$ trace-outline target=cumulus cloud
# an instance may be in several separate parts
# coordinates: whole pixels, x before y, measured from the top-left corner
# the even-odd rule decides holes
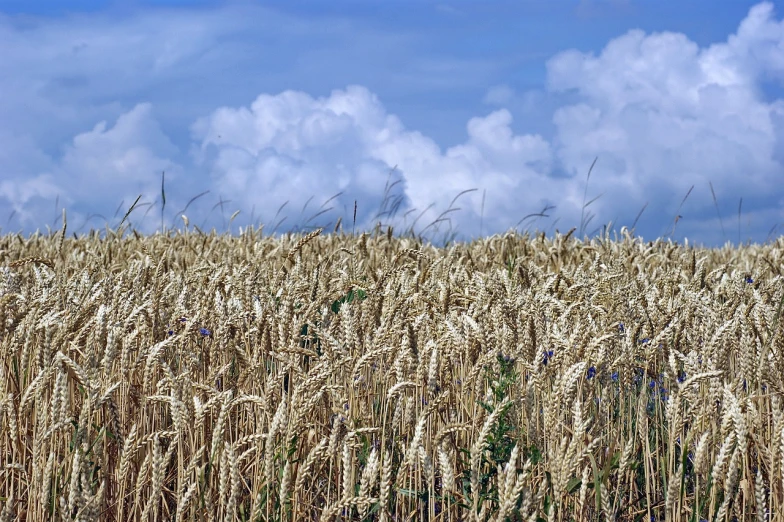
[[[720,240],[709,183],[724,202],[722,209],[726,221],[738,204],[738,196],[744,196],[754,221],[756,212],[782,220],[781,212],[765,212],[777,204],[774,188],[782,186],[781,133],[782,100],[765,100],[758,86],[763,76],[780,73],[784,52],[784,27],[774,19],[772,5],[765,3],[753,7],[737,32],[725,42],[702,49],[682,34],[632,31],[611,41],[598,56],[573,50],[557,54],[547,64],[549,90],[554,93],[578,93],[581,102],[560,107],[553,117],[558,130],[553,143],[559,160],[566,170],[576,177],[596,155],[600,158],[601,185],[607,188],[606,197],[596,203],[596,211],[604,217],[616,213],[633,215],[646,200],[655,204],[653,211],[672,218],[692,184],[696,188],[687,205],[689,217],[681,226],[685,229],[707,229],[712,242]],[[761,229],[768,223],[754,223]]]
[[[41,170],[34,176],[19,174],[0,182],[0,196],[9,201],[20,223],[33,230],[49,223],[51,203],[56,200],[73,210],[71,223],[83,223],[92,217],[103,218],[91,225],[100,227],[103,221],[111,222],[113,216],[108,213],[126,198],[130,207],[134,193],[145,197],[139,209],[150,206],[160,192],[161,174],[165,171],[173,183],[182,177],[182,168],[166,156],[176,153],[176,149],[161,130],[153,115],[151,104],[140,104],[121,116],[111,126],[105,121],[98,122],[92,130],[77,135],[65,146],[59,161],[51,161],[37,149],[30,147],[29,154],[41,157]],[[152,230],[150,223],[141,229]]]
[[[195,120],[209,118],[217,105],[236,109],[262,92],[278,93],[288,85],[309,92],[324,92],[324,86],[344,87],[347,77],[364,84],[378,83],[383,89],[417,95],[441,88],[479,84],[482,75],[494,67],[485,60],[437,60],[432,53],[422,53],[423,36],[370,26],[351,16],[328,16],[328,20],[240,3],[212,9],[148,8],[70,15],[57,18],[0,16],[0,39],[3,43],[4,59],[0,61],[0,77],[4,77],[0,108],[0,136],[11,135],[0,155],[0,213],[7,208],[16,215],[7,228],[33,230],[47,223],[56,201],[68,205],[69,213],[113,215],[118,204],[128,205],[140,192],[151,206],[159,192],[150,178],[167,169],[169,212],[186,207],[189,197],[207,190],[211,193],[190,206],[189,212],[211,213],[213,198],[223,202],[231,185],[214,184],[209,172],[190,161],[188,129]],[[303,124],[302,143],[308,148],[307,167],[299,175],[317,177],[326,171],[363,183],[347,200],[363,195],[363,187],[374,185],[379,164],[362,151],[351,154],[366,158],[360,166],[350,157],[346,160],[359,175],[352,179],[335,156],[339,151],[321,138],[334,135],[348,148],[352,144],[346,132],[318,126],[346,124],[322,120]],[[254,204],[265,208],[276,203],[259,195]],[[359,125],[365,125],[361,112],[352,115]],[[303,188],[323,186],[313,181],[303,182]],[[186,175],[174,183],[177,168]],[[251,208],[242,208],[244,217],[251,215]],[[405,64],[391,70],[386,63]],[[185,194],[181,201],[172,201],[179,194]],[[222,224],[219,218],[205,224]],[[139,176],[128,179],[134,169]],[[288,115],[276,115],[285,122]],[[177,216],[167,215],[169,223]]]
[[[79,128],[56,153],[43,150],[31,132],[14,133],[0,126],[0,135],[12,140],[14,152],[0,153],[0,166],[13,173],[0,181],[0,195],[25,223],[31,222],[43,201],[56,195],[77,207],[85,219],[93,212],[112,213],[117,204],[143,193],[148,211],[160,203],[160,172],[167,171],[168,224],[178,218],[173,210],[185,207],[190,197],[209,189],[210,204],[195,205],[187,212],[201,214],[209,226],[222,224],[212,203],[230,201],[225,211],[243,210],[238,223],[265,223],[268,230],[285,217],[281,230],[350,222],[354,200],[359,201],[358,228],[367,228],[379,221],[405,228],[417,221],[416,231],[444,216],[462,238],[508,230],[526,216],[547,209],[547,218],[521,224],[565,230],[585,222],[584,202],[602,194],[587,210],[594,217],[585,234],[612,220],[617,226],[630,224],[646,204],[637,230],[650,238],[669,232],[668,222],[680,215],[676,237],[689,236],[710,244],[721,243],[735,216],[740,196],[744,203],[744,234],[763,242],[772,224],[782,220],[781,184],[784,155],[784,100],[767,99],[761,84],[784,79],[784,24],[776,19],[770,3],[755,5],[727,41],[702,48],[681,33],[646,33],[635,29],[612,40],[597,54],[567,49],[546,62],[546,90],[518,92],[504,83],[489,89],[482,102],[493,107],[467,121],[463,140],[445,148],[388,110],[382,98],[366,86],[354,84],[319,97],[297,89],[258,95],[249,103],[222,103],[189,121],[189,139],[177,143],[159,114],[167,109],[161,104],[142,102],[124,108],[112,105],[111,95],[103,103],[90,105],[89,126],[80,115]],[[174,42],[156,57],[152,68],[162,73],[209,50]],[[515,131],[516,118],[551,105],[552,134]],[[598,162],[585,193],[585,172],[597,156]],[[77,76],[57,83],[64,89],[80,85]],[[721,217],[717,217],[709,186],[715,190]],[[6,99],[0,110],[15,111]],[[443,215],[452,204],[462,210]],[[199,34],[215,34],[198,25]]]
[[[159,187],[161,172],[169,170],[171,176],[176,168],[166,156],[176,154],[176,149],[163,132],[154,118],[150,104],[139,104],[128,112],[120,116],[114,125],[109,128],[106,121],[101,121],[90,131],[77,135],[66,148],[61,161],[62,177],[69,183],[82,189],[84,202],[96,203],[119,192],[138,190],[149,194]]]
[[[643,207],[647,209],[639,228],[655,222],[656,235],[665,234],[677,214],[680,231],[720,243],[720,225],[731,220],[740,196],[745,198],[750,226],[767,230],[771,219],[783,216],[771,209],[779,203],[770,188],[781,186],[782,100],[765,101],[758,87],[762,77],[778,74],[784,31],[767,3],[756,6],[728,41],[702,49],[683,34],[631,31],[609,42],[598,56],[570,49],[547,61],[547,96],[577,95],[577,103],[563,104],[552,114],[556,132],[550,140],[536,134],[514,134],[511,113],[503,108],[467,122],[467,141],[442,151],[433,140],[405,128],[399,119],[386,113],[380,102],[367,90],[356,86],[319,100],[291,91],[276,97],[262,96],[248,109],[222,109],[198,124],[201,153],[212,147],[216,158],[210,166],[220,183],[239,192],[248,180],[258,180],[258,193],[297,194],[298,203],[311,195],[301,193],[301,180],[309,178],[323,199],[350,186],[363,187],[362,200],[376,202],[389,168],[396,165],[411,209],[437,205],[426,217],[435,220],[460,191],[476,188],[486,190],[491,205],[482,219],[494,232],[511,227],[522,216],[552,204],[564,230],[586,218],[582,204],[603,192],[587,211],[594,216],[593,227],[612,221],[630,225]],[[462,213],[453,215],[455,224],[470,236],[478,232],[481,198],[475,193],[461,202]],[[488,91],[484,102],[500,106],[524,98],[502,84]],[[598,155],[599,160],[593,176],[594,190],[584,195],[586,169]],[[717,218],[710,185],[718,196],[722,221]],[[359,171],[375,182],[359,184]]]
[[[336,208],[333,221],[345,213],[338,211],[351,207],[354,199],[361,202],[362,227],[372,226],[378,219],[377,210],[385,206],[382,199],[390,181],[396,185],[391,200],[398,204],[398,220],[386,215],[381,221],[399,226],[412,225],[414,216],[404,221],[406,211],[421,216],[422,226],[436,220],[461,191],[483,187],[494,206],[492,212],[488,209],[487,221],[503,227],[502,212],[518,216],[526,203],[541,204],[552,195],[557,183],[546,175],[553,158],[549,144],[538,135],[517,136],[510,130],[511,114],[504,109],[470,120],[467,125],[468,141],[443,151],[433,140],[416,131],[407,130],[399,118],[388,113],[375,95],[362,86],[351,86],[346,89],[333,91],[329,97],[313,98],[304,93],[288,91],[275,96],[261,95],[248,107],[218,109],[192,126],[193,137],[200,143],[194,150],[195,159],[212,173],[213,183],[243,208],[255,206],[262,221],[268,223],[274,219],[279,205],[287,201],[295,208],[303,207],[313,196],[317,210],[329,200]],[[460,205],[463,212],[452,220],[463,234],[478,233],[482,199],[475,195]],[[524,204],[512,193],[523,194]]]

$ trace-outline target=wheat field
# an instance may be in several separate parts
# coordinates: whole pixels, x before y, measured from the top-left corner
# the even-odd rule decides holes
[[[0,520],[281,521],[316,520],[442,521],[701,520],[784,520],[784,332],[779,320],[784,292],[782,239],[771,245],[707,250],[660,241],[645,243],[624,231],[622,240],[503,235],[440,249],[417,240],[379,233],[356,235],[314,233],[273,238],[251,229],[238,236],[196,233],[67,237],[63,234],[0,236]]]

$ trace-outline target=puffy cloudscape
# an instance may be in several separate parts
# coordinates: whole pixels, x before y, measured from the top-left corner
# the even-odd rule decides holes
[[[505,66],[479,65],[475,58],[419,56],[393,81],[361,43],[399,44],[392,50],[377,51],[391,64],[415,55],[421,37],[413,31],[398,34],[359,19],[343,18],[325,25],[310,17],[237,5],[155,12],[142,10],[121,16],[93,13],[56,18],[0,15],[0,40],[9,57],[0,64],[0,212],[0,228],[30,231],[53,224],[62,206],[68,208],[69,230],[115,224],[139,194],[143,205],[132,216],[134,226],[148,233],[160,227],[161,173],[166,172],[165,226],[181,226],[177,211],[184,209],[193,224],[223,229],[236,209],[242,211],[232,225],[263,224],[285,230],[334,225],[339,217],[350,228],[355,200],[359,204],[357,228],[370,228],[378,221],[420,231],[451,206],[460,207],[438,231],[453,229],[462,239],[514,229],[568,230],[591,217],[586,234],[609,222],[629,228],[644,207],[636,230],[648,240],[669,233],[676,215],[682,216],[672,237],[716,245],[738,237],[737,209],[742,197],[742,238],[764,243],[773,227],[784,220],[784,101],[769,93],[784,77],[784,28],[771,3],[759,3],[736,22],[734,32],[713,43],[696,43],[685,33],[629,29],[608,38],[598,51],[571,49],[568,42],[539,62],[545,76],[540,86],[519,86],[501,74]],[[450,80],[460,92],[474,92],[473,116],[464,117],[459,140],[453,130],[439,134],[434,118],[414,114],[429,101],[446,113]],[[313,65],[321,58],[338,60],[326,84],[308,85],[296,58]],[[265,42],[242,37],[259,28],[251,14],[264,17],[273,34]],[[276,49],[288,42],[302,49],[287,63],[276,64]],[[300,41],[309,34],[326,47],[315,51]],[[257,48],[264,71],[250,65]],[[586,170],[598,158],[586,191]],[[355,56],[356,71],[339,57]],[[440,17],[460,17],[460,12],[440,10]],[[347,30],[360,42],[341,36]],[[544,211],[545,217],[522,219]]]
[[[552,157],[549,144],[539,136],[514,136],[510,129],[511,115],[505,108],[470,120],[467,125],[468,141],[443,151],[432,139],[406,128],[396,116],[388,114],[376,96],[362,86],[350,86],[324,97],[315,99],[304,93],[289,91],[274,96],[261,94],[249,107],[219,109],[194,124],[193,137],[200,144],[194,153],[197,163],[211,172],[212,182],[243,208],[249,208],[256,202],[287,202],[299,210],[313,195],[317,213],[324,202],[341,193],[331,205],[341,208],[356,199],[364,206],[362,228],[373,226],[379,210],[384,208],[385,188],[395,182],[395,186],[386,192],[388,210],[397,203],[398,213],[384,216],[384,223],[410,225],[424,211],[421,220],[425,225],[435,220],[461,191],[484,185],[488,188],[487,196],[497,206],[487,219],[496,228],[506,225],[500,212],[520,213],[519,199],[512,194],[524,191],[526,201],[550,200],[559,183],[547,176]],[[457,218],[463,231],[478,233],[481,198],[466,198],[463,217]],[[273,221],[278,208],[270,204],[256,212],[266,224]],[[405,212],[412,209],[422,210],[405,222]]]

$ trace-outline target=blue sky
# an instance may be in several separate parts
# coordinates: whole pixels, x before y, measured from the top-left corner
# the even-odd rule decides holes
[[[458,240],[516,230],[596,232],[612,221],[613,230],[632,226],[646,240],[664,237],[712,246],[748,241],[762,243],[784,233],[784,103],[784,2],[637,1],[633,0],[477,1],[382,0],[305,2],[139,1],[133,2],[0,0],[0,229],[0,233],[58,228],[63,207],[72,233],[116,225],[138,195],[142,199],[130,219],[136,229],[150,234],[161,227],[161,172],[166,171],[165,228],[183,227],[183,213],[190,224],[221,231],[264,223],[266,232],[332,227],[340,217],[350,229],[356,199],[358,230],[370,228],[378,221],[421,231],[457,201],[447,220],[424,231],[434,241],[456,231]],[[394,202],[396,212],[377,217]],[[585,174],[598,157],[587,186]]]

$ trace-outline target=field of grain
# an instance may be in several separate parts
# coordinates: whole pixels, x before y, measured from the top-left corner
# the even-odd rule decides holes
[[[63,235],[0,236],[0,520],[222,520],[287,521],[310,520],[549,520],[783,520],[784,496],[784,335],[779,319],[784,292],[782,239],[771,245],[710,251],[629,237],[582,242],[566,235],[551,239],[510,234],[442,249],[388,234],[288,236],[274,239],[252,230],[235,237],[197,233],[68,238]]]

